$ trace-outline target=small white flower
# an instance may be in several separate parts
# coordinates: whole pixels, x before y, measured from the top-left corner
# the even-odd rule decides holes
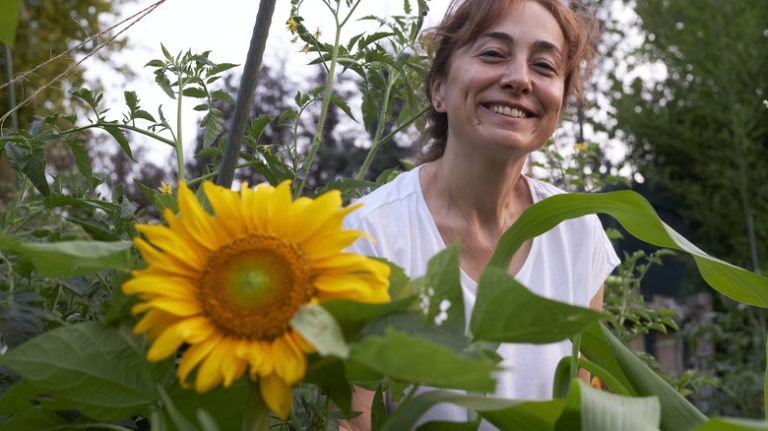
[[[451,304],[449,300],[445,299],[443,299],[439,305],[439,309],[442,311],[447,311],[451,306]]]

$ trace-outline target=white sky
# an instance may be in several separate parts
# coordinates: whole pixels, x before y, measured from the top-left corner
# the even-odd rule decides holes
[[[113,118],[124,111],[123,91],[129,89],[137,92],[143,109],[156,115],[158,105],[163,104],[163,111],[171,124],[175,124],[176,113],[175,101],[170,99],[155,85],[152,70],[143,66],[150,60],[161,57],[160,42],[173,54],[190,49],[195,53],[212,50],[209,58],[216,63],[230,63],[241,64],[233,71],[241,73],[246,57],[258,9],[259,0],[219,0],[214,3],[207,0],[165,0],[157,9],[124,33],[129,38],[128,48],[118,53],[117,61],[130,67],[137,74],[133,80],[126,82],[124,75],[89,64],[85,67],[92,76],[97,75],[106,87],[105,96],[106,105],[112,107]],[[284,63],[293,71],[286,75],[298,80],[302,74],[313,74],[316,68],[303,66],[314,58],[299,52],[303,45],[290,43],[291,36],[285,25],[290,13],[290,0],[278,0],[273,18],[265,54],[264,62],[273,64]],[[341,35],[343,40],[363,31],[375,31],[370,21],[358,22],[354,19],[369,15],[385,16],[403,14],[403,0],[392,1],[363,0]],[[321,28],[322,39],[333,41],[333,17],[320,0],[305,0],[300,11],[307,29]],[[184,120],[183,135],[186,149],[192,148],[197,131],[197,113],[191,109],[195,102],[190,98],[182,115]],[[430,10],[425,26],[436,25],[447,7],[448,0],[430,0]],[[151,158],[156,162],[167,160],[170,149],[165,144],[153,143],[139,136],[130,136],[131,142],[146,143],[157,149]],[[123,7],[123,14],[127,17],[153,4],[155,0],[143,0]]]
[[[197,0],[167,0],[154,11],[125,32],[129,41],[127,49],[117,53],[115,59],[117,63],[126,65],[136,73],[136,77],[126,82],[125,76],[94,64],[86,64],[87,73],[99,77],[106,87],[105,104],[111,107],[112,118],[118,118],[124,110],[123,91],[129,89],[138,92],[143,110],[156,114],[158,105],[162,104],[164,112],[170,123],[175,125],[176,111],[175,101],[170,99],[155,85],[152,71],[143,67],[152,58],[162,58],[160,42],[173,54],[190,49],[196,54],[210,49],[213,62],[244,64],[258,8],[259,0],[218,0],[213,7],[211,1]],[[314,73],[316,68],[304,66],[314,58],[299,51],[303,45],[290,43],[291,36],[285,26],[290,13],[290,0],[277,0],[264,60],[268,64],[284,64],[291,70],[286,75],[297,81]],[[354,19],[367,15],[385,16],[403,14],[403,1],[363,0],[350,23],[344,29],[342,40],[364,31],[375,31],[370,21],[359,22]],[[318,27],[322,32],[322,39],[333,40],[333,18],[321,0],[305,0],[300,13],[305,19],[305,26],[312,31]],[[185,100],[183,135],[186,149],[193,149],[200,113],[192,110],[195,100]],[[134,134],[130,138],[132,143],[151,145],[151,160],[157,164],[170,160],[170,147]],[[609,157],[615,161],[623,159],[624,147],[620,142],[606,142],[606,138],[594,135],[589,129],[587,140],[603,142]],[[430,11],[425,21],[425,27],[436,25],[444,13],[449,0],[429,0]],[[123,15],[127,17],[153,4],[157,0],[141,0],[123,7]],[[630,8],[626,8],[620,15],[628,22],[636,18]],[[359,112],[359,107],[352,106],[353,112]],[[631,38],[636,41],[641,38],[634,34]],[[242,65],[233,71],[242,72]],[[414,7],[417,0],[410,0]]]

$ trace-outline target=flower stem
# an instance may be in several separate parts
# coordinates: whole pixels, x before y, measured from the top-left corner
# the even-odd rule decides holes
[[[336,25],[335,37],[329,70],[324,92],[321,111],[317,126],[310,149],[298,173],[297,180],[297,185],[294,191],[294,198],[299,198],[305,185],[308,174],[320,144],[330,102],[336,66],[338,62],[338,56],[342,24],[339,23],[338,7],[333,13]]]
[[[270,416],[269,411],[261,395],[258,382],[254,381],[249,381],[249,388],[247,400],[247,407],[243,425],[243,431],[268,431],[270,428]]]
[[[177,121],[176,144],[175,142],[178,170],[178,175],[177,179],[180,183],[185,180],[184,158],[182,136],[182,105],[184,81],[182,77],[182,72],[179,70],[178,77],[178,83],[177,112]]]

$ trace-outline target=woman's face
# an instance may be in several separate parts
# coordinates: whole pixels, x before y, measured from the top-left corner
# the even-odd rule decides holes
[[[448,113],[448,152],[452,145],[465,145],[474,151],[485,149],[502,149],[509,153],[527,154],[540,148],[552,134],[559,118],[563,98],[566,60],[565,39],[556,19],[538,2],[529,1],[507,8],[498,20],[476,39],[453,54],[447,76],[434,82],[432,87],[433,105],[437,111]]]

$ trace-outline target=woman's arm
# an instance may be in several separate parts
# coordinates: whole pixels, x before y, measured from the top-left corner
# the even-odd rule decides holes
[[[589,308],[598,311],[603,311],[603,305],[604,291],[605,285],[603,284],[590,301]],[[583,369],[579,369],[579,378],[583,381],[587,383],[591,383],[590,374],[589,372]]]
[[[352,411],[361,412],[358,416],[350,420],[344,420],[340,421],[340,431],[370,431],[371,427],[371,407],[376,392],[364,389],[358,386],[353,386]]]

